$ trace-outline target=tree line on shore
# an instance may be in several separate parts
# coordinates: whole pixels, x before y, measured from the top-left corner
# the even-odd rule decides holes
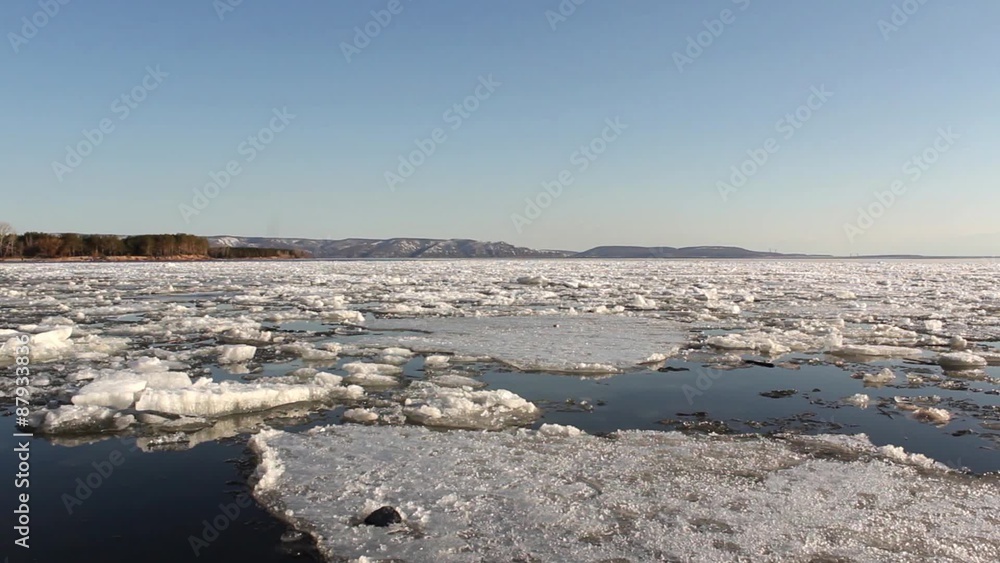
[[[214,258],[233,259],[268,258],[304,258],[309,256],[309,253],[301,250],[277,248],[234,247],[213,247],[209,249],[209,255]]]
[[[239,259],[244,258],[300,258],[306,255],[300,251],[287,249],[210,247],[207,238],[188,234],[147,234],[130,236],[102,235],[92,234],[27,232],[18,236],[7,224],[0,224],[0,258],[19,258],[48,259],[82,257],[104,258],[128,257],[164,258],[185,256]]]

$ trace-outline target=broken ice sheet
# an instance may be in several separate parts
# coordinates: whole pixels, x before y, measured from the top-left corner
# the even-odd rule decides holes
[[[479,562],[488,553],[491,560],[584,561],[628,560],[633,561],[926,561],[992,563],[1000,559],[1000,535],[995,520],[1000,504],[1000,488],[995,480],[947,473],[922,456],[910,456],[898,448],[876,448],[864,438],[831,437],[823,446],[827,454],[817,459],[782,441],[763,439],[702,438],[662,432],[618,432],[611,439],[565,432],[435,432],[419,427],[351,426],[320,427],[303,435],[265,430],[250,441],[260,459],[254,496],[297,527],[319,536],[319,549],[330,559],[367,557],[422,562]],[[385,504],[397,508],[405,521],[390,530],[354,525],[369,511]]]
[[[367,345],[398,346],[421,352],[443,352],[472,356],[488,357],[523,371],[549,371],[583,373],[612,373],[637,367],[653,354],[669,350],[686,341],[687,333],[677,323],[654,318],[599,315],[532,315],[497,317],[455,317],[408,319],[380,319],[369,324],[372,331],[387,330],[382,334],[373,334],[360,337],[359,341]]]

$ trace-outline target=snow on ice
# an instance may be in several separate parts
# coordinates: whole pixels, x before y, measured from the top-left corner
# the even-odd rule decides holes
[[[996,562],[1000,557],[1000,535],[994,521],[1000,507],[1000,489],[996,482],[947,472],[932,460],[892,446],[876,448],[864,437],[805,437],[795,446],[775,440],[693,437],[663,432],[619,432],[608,438],[584,435],[562,428],[484,433],[466,431],[434,432],[418,427],[331,426],[300,434],[264,430],[250,441],[260,458],[254,496],[300,529],[315,531],[321,551],[330,559],[404,560],[411,562],[474,562],[488,554],[494,560],[583,561],[886,561]],[[371,509],[393,505],[404,517],[404,522],[387,529],[356,525]],[[808,448],[822,448],[823,456],[813,458]]]
[[[19,334],[31,337],[33,398],[59,402],[73,417],[93,413],[95,426],[110,427],[104,410],[212,417],[304,401],[355,400],[364,385],[398,403],[410,399],[407,417],[426,424],[468,423],[477,408],[489,428],[532,418],[526,407],[500,413],[504,401],[472,389],[483,385],[474,370],[453,371],[455,365],[497,361],[520,371],[599,375],[647,369],[649,363],[696,354],[708,361],[738,362],[741,355],[811,354],[831,363],[935,358],[951,377],[968,379],[1000,361],[1000,322],[1000,263],[993,261],[732,261],[442,260],[367,262],[225,262],[158,264],[4,264],[0,296],[6,324],[0,328],[0,368],[13,363]],[[301,362],[333,371],[344,356],[343,376],[315,371],[277,379],[240,366],[247,362]],[[432,387],[412,387],[399,371],[423,354],[424,377]],[[201,378],[214,363],[254,381],[214,382]],[[0,396],[9,397],[14,387],[11,378],[0,378]],[[71,427],[54,414],[49,429]],[[937,380],[907,377],[908,386]],[[39,420],[55,409],[36,407]]]

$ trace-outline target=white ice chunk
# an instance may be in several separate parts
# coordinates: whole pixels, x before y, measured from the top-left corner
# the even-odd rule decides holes
[[[924,327],[926,331],[933,332],[941,332],[943,329],[943,322],[940,320],[934,319],[924,320]]]
[[[884,368],[878,374],[864,374],[863,381],[866,386],[880,386],[890,384],[895,382],[897,377],[892,370],[888,368]]]
[[[922,407],[917,409],[913,412],[913,416],[918,420],[926,421],[936,424],[947,424],[951,419],[951,414],[945,409],[930,407]]]
[[[413,383],[407,390],[407,397],[404,403],[404,413],[411,422],[430,426],[477,429],[496,429],[531,422],[541,413],[534,404],[507,390],[492,390],[476,391],[466,388],[443,388],[432,383],[419,381]]]
[[[412,357],[414,354],[414,352],[410,350],[405,348],[395,347],[389,347],[381,350],[381,356],[389,356]]]
[[[38,427],[40,432],[51,434],[92,433],[125,428],[135,419],[131,416],[118,416],[114,410],[103,407],[92,405],[64,405],[52,410],[48,410],[41,413],[41,422]]]
[[[539,433],[546,436],[560,436],[569,437],[580,436],[584,432],[578,428],[569,425],[549,424],[542,424],[538,430]]]
[[[165,371],[169,371],[169,366],[159,358],[155,357],[140,357],[127,363],[127,366],[134,371],[142,373],[148,373]]]
[[[399,385],[402,383],[400,379],[396,377],[388,375],[383,375],[373,371],[364,371],[351,374],[345,379],[348,383],[365,387],[390,387]]]
[[[246,362],[252,360],[256,353],[257,347],[243,344],[220,345],[216,349],[218,356],[217,363],[224,364],[230,364]]]
[[[230,414],[253,412],[288,404],[303,402],[321,402],[337,399],[356,399],[364,396],[364,390],[358,386],[338,387],[318,382],[314,384],[300,384],[296,385],[270,382],[244,383],[226,381],[219,383],[208,383],[182,389],[146,390],[135,405],[137,410],[192,416],[216,417]]]
[[[342,385],[343,377],[325,372],[318,372],[312,376],[317,383],[322,385],[335,387]]]
[[[358,311],[344,310],[337,310],[335,311],[327,311],[323,312],[324,319],[338,323],[346,324],[363,325],[366,321],[364,314]]]
[[[357,362],[350,362],[341,367],[351,375],[366,375],[370,374],[393,375],[397,375],[403,372],[402,368],[394,365],[388,364]]]
[[[33,348],[50,347],[56,347],[61,346],[69,339],[73,332],[73,326],[68,326],[30,336],[30,344]]]
[[[160,365],[150,362],[129,362],[147,371],[113,370],[84,370],[75,374],[78,381],[92,380],[92,382],[82,387],[70,400],[75,405],[91,405],[122,409],[130,407],[135,401],[139,393],[148,388],[163,389],[188,387],[191,383],[189,376],[182,372],[160,371],[151,371],[152,368]]]
[[[430,382],[441,387],[464,387],[477,388],[487,386],[485,382],[469,377],[456,374],[442,374],[444,375],[435,376],[429,379]]]
[[[635,294],[630,302],[630,306],[636,309],[645,310],[652,310],[656,309],[658,305],[656,301],[652,299],[648,299],[641,295]]]
[[[27,344],[23,344],[19,337],[10,337],[0,348],[0,357],[13,357],[20,355],[15,352],[26,345],[29,349],[31,358],[36,361],[43,361],[59,357],[71,349],[73,344],[70,338],[74,330],[72,326],[67,326],[31,335]]]
[[[234,343],[255,344],[266,344],[271,342],[273,338],[273,332],[262,330],[252,327],[247,326],[245,327],[234,327],[222,333],[221,340]]]
[[[369,423],[378,420],[379,416],[378,414],[370,410],[362,408],[357,408],[351,409],[345,411],[342,416],[343,420],[358,423]]]
[[[891,358],[918,358],[924,354],[920,349],[906,347],[883,345],[847,345],[838,349],[832,350],[831,353],[838,356],[864,358],[878,358],[882,357]]]
[[[902,447],[891,445],[887,445],[876,448],[879,453],[889,459],[905,464],[926,469],[941,469],[941,464],[933,459],[924,455],[915,453],[908,453]]]
[[[145,373],[138,374],[138,378],[147,382],[147,388],[156,389],[173,389],[186,387],[191,384],[191,378],[184,372],[167,371],[163,372]]]
[[[770,335],[758,334],[726,334],[709,337],[706,342],[711,346],[722,349],[751,350],[775,356],[787,353],[791,351],[791,347],[775,341]]]
[[[71,398],[71,402],[75,405],[87,405],[107,407],[120,410],[130,407],[135,401],[136,395],[147,387],[146,381],[139,379],[107,379],[90,383],[82,388],[78,393]]]
[[[336,354],[342,353],[343,345],[335,342],[326,342],[328,343],[323,343],[317,346],[319,349]]]
[[[29,337],[30,356],[33,362],[47,362],[67,358],[72,358],[78,360],[104,360],[110,355],[126,348],[129,343],[128,339],[103,337],[95,334],[87,334],[74,339],[69,338],[75,331],[75,327],[61,327],[53,330],[33,335]],[[0,346],[0,358],[17,356],[16,351],[23,345],[17,336],[9,339]]]
[[[280,347],[281,352],[301,357],[304,361],[332,361],[338,358],[338,351],[322,350],[317,349],[308,343],[294,343],[284,345]]]
[[[425,360],[424,367],[428,369],[441,369],[447,367],[450,361],[450,357],[443,355],[429,355]]]
[[[938,359],[938,364],[945,368],[962,369],[985,367],[987,363],[986,359],[980,356],[967,352],[953,352],[940,355]]]

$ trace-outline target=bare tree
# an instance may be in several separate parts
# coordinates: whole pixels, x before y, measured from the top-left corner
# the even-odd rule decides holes
[[[17,234],[15,229],[8,223],[4,222],[0,222],[0,258],[8,256],[13,256],[17,239]]]

